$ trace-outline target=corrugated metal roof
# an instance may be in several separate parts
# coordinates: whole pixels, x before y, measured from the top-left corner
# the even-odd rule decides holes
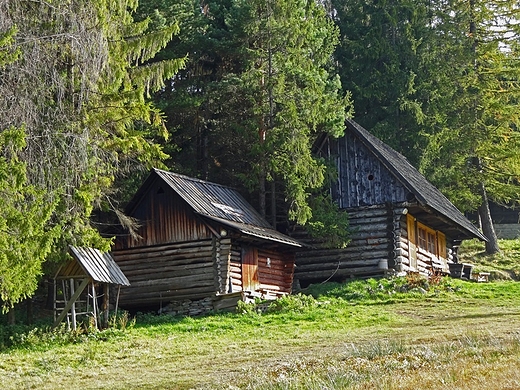
[[[153,171],[160,177],[191,206],[193,210],[199,214],[260,227],[271,228],[268,222],[234,189],[221,185],[157,169]]]
[[[208,217],[208,218],[212,219],[232,228],[237,230],[246,235],[278,242],[289,245],[294,246],[301,247],[302,244],[288,236],[281,233],[271,228],[269,229],[262,227],[254,226],[232,221],[224,220],[214,217]]]
[[[299,242],[275,230],[237,191],[229,187],[214,183],[154,168],[151,175],[136,194],[137,198],[153,175],[157,175],[185,201],[197,214],[217,221],[238,230],[243,234],[298,247],[303,246]],[[132,203],[139,200],[134,199]]]
[[[80,264],[85,271],[94,281],[98,282],[129,286],[130,284],[128,280],[119,267],[108,252],[103,253],[97,249],[80,247],[70,246],[71,253]]]

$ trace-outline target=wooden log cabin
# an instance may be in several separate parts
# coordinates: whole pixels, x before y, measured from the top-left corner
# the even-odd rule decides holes
[[[318,248],[312,251],[302,251],[297,254],[295,277],[302,286],[324,280],[342,280],[352,277],[370,277],[389,273],[418,272],[425,275],[434,272],[449,274],[449,263],[457,263],[456,252],[461,240],[475,238],[486,240],[480,231],[433,185],[429,182],[401,155],[352,120],[347,120],[344,136],[338,139],[324,137],[319,143],[318,152],[321,156],[334,160],[339,177],[331,186],[332,197],[349,215],[352,233],[350,245],[343,249]],[[296,235],[302,242],[306,237]]]
[[[236,305],[237,300],[249,297],[275,297],[291,292],[294,268],[295,250],[302,246],[299,242],[273,229],[236,190],[221,185],[161,170],[154,168],[126,208],[126,213],[140,222],[136,237],[128,234],[117,237],[111,254],[132,285],[121,290],[120,306],[132,310],[159,309],[169,304],[173,305],[188,302],[187,314],[200,314],[201,310],[224,308],[226,296]],[[193,306],[202,301],[206,302],[203,308]]]

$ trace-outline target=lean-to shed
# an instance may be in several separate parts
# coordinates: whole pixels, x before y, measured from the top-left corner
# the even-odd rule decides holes
[[[331,186],[331,195],[340,207],[348,212],[352,231],[352,241],[345,249],[320,249],[298,253],[295,277],[303,284],[331,278],[337,280],[353,277],[374,276],[390,271],[394,272],[413,271],[423,274],[434,272],[449,273],[449,264],[457,261],[456,253],[461,240],[473,238],[487,240],[478,229],[433,185],[408,162],[406,158],[371,134],[354,121],[348,119],[344,136],[338,139],[324,138],[319,145],[319,154],[334,160],[338,173],[338,179]]]
[[[121,289],[120,306],[130,309],[158,309],[166,306],[175,307],[178,313],[197,314],[226,306],[225,299],[230,297],[233,302],[246,296],[277,296],[291,292],[293,278],[295,249],[302,247],[299,242],[273,229],[236,190],[217,184],[161,170],[153,169],[126,208],[126,214],[138,220],[141,226],[137,229],[138,239],[129,235],[120,235],[116,239],[112,254],[116,262],[130,280],[131,286]]]
[[[104,253],[96,249],[70,246],[70,254],[72,258],[59,268],[54,278],[54,301],[55,327],[64,319],[76,330],[78,316],[91,316],[95,325],[107,326],[109,309],[109,286],[129,286],[129,281],[117,265],[109,253]]]

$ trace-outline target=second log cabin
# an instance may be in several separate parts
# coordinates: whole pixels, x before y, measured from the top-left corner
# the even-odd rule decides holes
[[[426,275],[435,272],[449,274],[451,264],[457,262],[457,248],[462,240],[475,238],[486,240],[481,232],[432,184],[409,163],[406,158],[371,134],[354,121],[348,119],[344,136],[338,139],[323,138],[319,146],[319,154],[334,161],[338,172],[338,178],[331,186],[331,195],[340,208],[348,213],[352,232],[350,245],[343,249],[318,248],[312,251],[302,251],[297,255],[295,276],[302,286],[325,280],[341,280],[352,277],[363,277],[378,276],[387,273],[417,272]]]

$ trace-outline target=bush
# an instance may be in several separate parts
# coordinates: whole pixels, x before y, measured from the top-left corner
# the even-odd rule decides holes
[[[315,298],[311,295],[306,295],[300,293],[296,295],[287,295],[272,302],[268,307],[267,312],[272,313],[278,313],[297,312],[299,313],[304,312],[309,309],[315,308],[318,304]]]

